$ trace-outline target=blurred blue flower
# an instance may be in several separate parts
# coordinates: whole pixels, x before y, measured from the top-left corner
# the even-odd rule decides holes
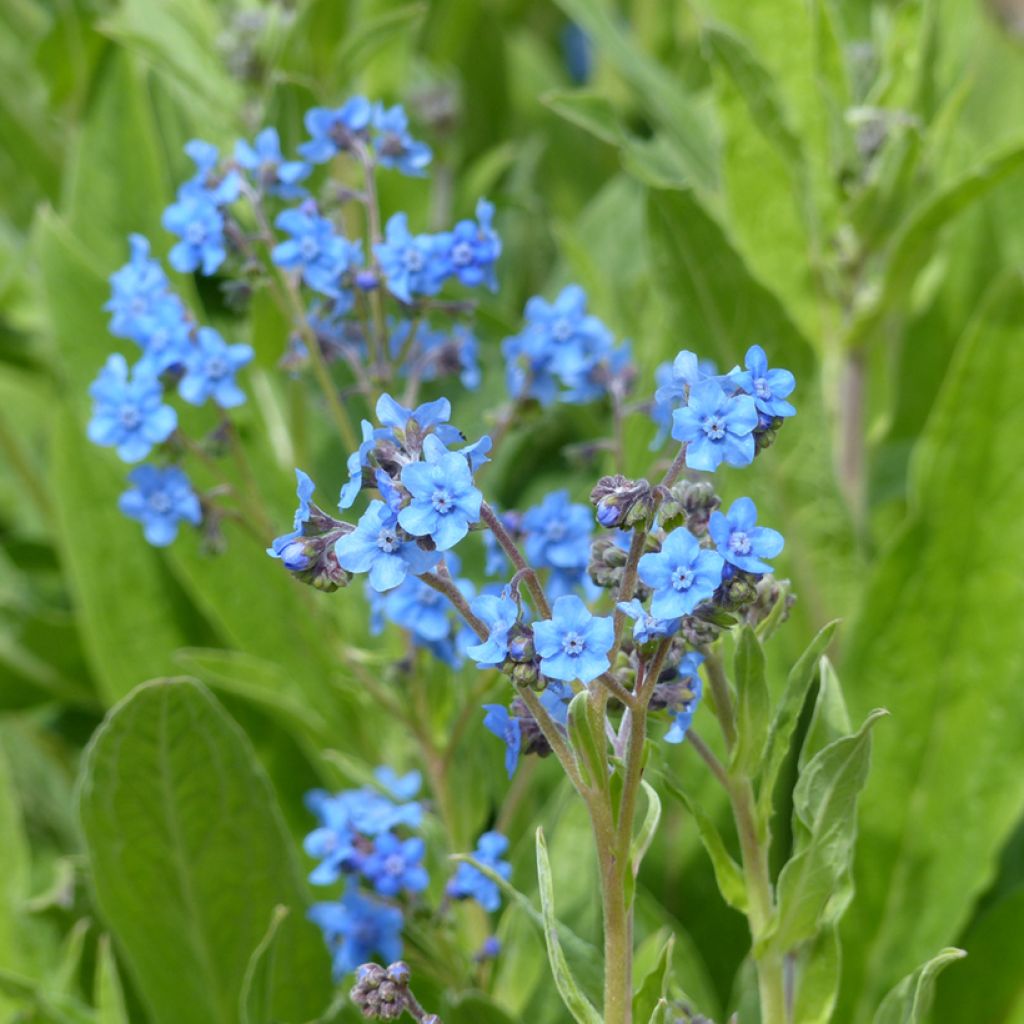
[[[235,380],[236,372],[252,361],[254,354],[252,347],[245,344],[228,344],[213,328],[199,327],[195,341],[186,354],[184,361],[185,373],[178,385],[179,394],[188,403],[200,406],[210,399],[222,408],[233,408],[244,403],[247,397]]]
[[[499,704],[487,704],[482,706],[485,714],[483,723],[486,729],[503,741],[506,747],[505,760],[505,769],[510,780],[514,775],[520,754],[522,737],[520,720],[510,714],[507,706]]]
[[[412,303],[414,294],[433,295],[438,291],[445,276],[447,264],[443,252],[439,249],[437,236],[426,234],[413,235],[409,230],[407,216],[404,212],[397,212],[389,218],[385,227],[385,240],[374,245],[374,252],[390,292],[407,305]]]
[[[586,504],[572,503],[566,490],[557,490],[548,494],[539,505],[532,507],[523,514],[521,524],[527,561],[535,568],[553,568],[571,570],[585,570],[589,557],[594,521],[593,510]]]
[[[339,108],[334,109],[319,107],[312,108],[304,115],[304,123],[312,138],[298,147],[299,154],[306,160],[316,164],[327,163],[336,153],[351,149],[354,142],[365,138],[372,118],[373,109],[370,101],[361,96],[353,96]]]
[[[497,288],[494,266],[501,252],[501,242],[492,225],[494,212],[494,205],[482,198],[476,205],[476,221],[467,219],[459,222],[452,231],[436,236],[438,259],[444,261],[446,274],[457,277],[462,284],[471,287],[485,285],[494,292]]]
[[[457,866],[455,874],[448,884],[446,891],[451,899],[474,899],[488,912],[497,911],[501,902],[500,890],[497,884],[468,863],[460,862]],[[489,868],[504,879],[509,879],[512,866],[501,858],[508,848],[508,838],[495,831],[489,831],[479,837],[473,856],[475,860]]]
[[[312,168],[302,161],[288,161],[283,158],[278,131],[272,127],[267,127],[256,136],[252,144],[244,140],[238,140],[235,145],[234,162],[249,172],[256,186],[262,190],[285,199],[296,199],[305,195],[305,190],[298,184],[310,175]]]
[[[132,487],[120,495],[118,505],[123,514],[142,523],[146,540],[154,546],[167,546],[175,539],[182,521],[197,525],[201,522],[202,514],[200,503],[184,470],[174,466],[163,468],[151,465],[142,465],[132,470],[128,477]]]
[[[487,640],[467,648],[466,653],[480,668],[496,667],[504,661],[508,651],[508,633],[517,621],[519,613],[518,605],[508,592],[504,592],[499,596],[488,594],[480,594],[471,603],[471,611],[485,623],[490,631]]]
[[[111,296],[103,307],[112,314],[109,329],[113,335],[130,339],[144,346],[150,327],[151,319],[156,309],[166,304],[170,296],[168,279],[159,262],[150,257],[150,242],[141,234],[130,234],[130,260],[110,276]]]
[[[266,552],[272,557],[279,558],[290,572],[300,572],[309,567],[310,559],[300,541],[303,535],[303,527],[309,520],[311,513],[311,501],[315,488],[314,482],[303,470],[296,468],[298,506],[294,515],[293,530],[274,539]]]
[[[696,652],[689,652],[684,656],[679,665],[678,678],[686,682],[693,697],[684,702],[674,713],[673,721],[665,737],[666,743],[675,744],[683,742],[692,722],[703,693],[703,682],[697,670],[704,659],[702,655]]]
[[[424,890],[430,882],[427,872],[421,863],[425,850],[424,840],[419,837],[401,839],[392,832],[385,832],[377,837],[370,852],[362,859],[360,870],[378,893],[384,896],[397,896],[403,891],[416,893]]]
[[[345,312],[350,309],[354,300],[351,291],[343,286],[343,277],[362,264],[361,241],[350,241],[336,232],[333,223],[328,219],[317,215],[315,206],[308,203],[298,208],[284,210],[276,218],[274,226],[292,236],[289,240],[276,244],[272,251],[272,261],[283,269],[300,269],[303,282],[310,288],[335,300],[336,312]]]
[[[403,924],[403,914],[398,908],[363,896],[354,887],[350,887],[339,902],[323,902],[314,904],[308,912],[309,919],[319,926],[331,952],[334,978],[338,980],[364,963],[374,960],[375,954],[384,965],[398,960],[402,954],[401,932]]]
[[[380,102],[374,105],[372,125],[374,130],[373,144],[380,166],[396,169],[407,175],[421,177],[433,157],[429,146],[412,138],[408,130],[408,119],[404,109],[400,104],[387,108]]]

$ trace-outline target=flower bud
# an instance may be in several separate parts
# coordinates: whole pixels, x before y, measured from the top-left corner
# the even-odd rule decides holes
[[[518,686],[523,686],[536,687],[539,680],[539,675],[538,668],[533,661],[516,663],[513,667],[511,674],[512,681]]]
[[[508,657],[515,662],[531,662],[535,657],[535,651],[532,633],[525,632],[517,635],[510,635],[508,642]]]
[[[651,488],[647,480],[633,481],[620,474],[615,475],[602,477],[592,490],[590,498],[596,506],[598,522],[606,528],[614,528],[624,525],[633,525],[644,520],[651,511]]]

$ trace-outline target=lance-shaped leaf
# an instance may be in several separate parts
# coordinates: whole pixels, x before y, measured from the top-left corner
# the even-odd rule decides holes
[[[635,877],[657,830],[662,815],[662,804],[657,792],[646,780],[641,780],[641,785],[647,801],[647,809],[639,830],[632,840],[630,855],[633,875]]]
[[[884,999],[874,1017],[874,1024],[923,1024],[931,1006],[936,978],[945,967],[967,955],[965,951],[957,948],[947,948],[902,980]]]
[[[735,656],[734,671],[737,690],[737,742],[732,754],[732,765],[733,769],[750,776],[756,775],[765,747],[770,715],[770,701],[765,674],[765,661],[763,651],[755,633],[748,625],[741,631]]]
[[[879,710],[870,714],[858,732],[838,740],[821,750],[805,767],[795,787],[793,820],[796,851],[781,872],[778,883],[778,907],[775,920],[764,941],[779,952],[787,952],[814,936],[823,924],[837,920],[845,908],[852,891],[850,877],[856,828],[856,802],[867,778],[870,759],[870,732],[873,724],[887,713]]]
[[[830,641],[838,623],[832,621],[821,630],[795,664],[788,677],[786,686],[769,730],[758,797],[758,806],[761,818],[766,820],[771,809],[774,788],[787,755],[798,720],[817,670],[818,660]]]
[[[608,775],[605,738],[602,718],[591,704],[589,691],[584,690],[574,696],[568,709],[567,728],[569,739],[577,758],[583,780],[588,786],[607,787]]]
[[[672,973],[672,962],[675,940],[673,935],[669,934],[662,947],[655,965],[644,978],[633,998],[633,1018],[635,1022],[647,1021],[651,1019],[660,1001],[667,997]]]
[[[276,905],[293,909],[282,925],[267,986],[274,1019],[309,1019],[323,1010],[329,998],[329,963],[322,940],[304,916],[305,893],[295,851],[269,783],[243,733],[203,687],[188,681],[160,681],[143,685],[115,707],[93,738],[84,759],[79,790],[80,815],[98,903],[155,1024],[235,1024],[251,955],[264,937]]]
[[[832,742],[851,732],[852,727],[838,677],[828,658],[824,656],[820,659],[818,675],[819,681],[818,692],[813,713],[800,752],[798,767],[802,771],[806,763],[819,751]]]
[[[554,905],[554,895],[550,867],[543,830],[538,827],[536,839],[538,882],[548,957],[556,987],[567,1009],[578,1024],[601,1024],[601,1017],[579,988],[570,970],[561,945]]]

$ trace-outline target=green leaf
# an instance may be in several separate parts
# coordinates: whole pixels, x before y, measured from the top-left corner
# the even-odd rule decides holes
[[[1024,143],[1017,142],[947,184],[912,210],[896,229],[881,274],[881,285],[875,298],[853,319],[844,342],[850,348],[862,347],[882,339],[892,317],[897,322],[905,315],[906,299],[918,275],[933,255],[940,231],[954,218],[1024,167]]]
[[[481,993],[470,992],[459,995],[450,1001],[444,1016],[445,1024],[515,1024],[514,1019],[486,996]]]
[[[947,948],[905,978],[885,997],[873,1019],[874,1024],[924,1024],[931,1005],[936,977],[950,964],[968,955],[962,949]]]
[[[590,943],[580,937],[560,921],[556,921],[557,937],[575,976],[591,998],[599,998],[602,988],[602,977],[599,951]],[[534,906],[528,897],[488,866],[467,855],[456,854],[451,857],[452,861],[468,863],[497,885],[515,905],[519,907],[540,931],[542,935],[546,935],[546,923],[544,917]]]
[[[1024,813],[1024,756],[1019,726],[1024,717],[1024,690],[1020,685],[1020,631],[1016,616],[1000,611],[1019,607],[1024,569],[1024,483],[1013,439],[1024,429],[1024,411],[1015,382],[1024,377],[1024,349],[1018,344],[1019,312],[1024,304],[1024,286],[1016,272],[997,282],[959,345],[945,385],[913,456],[910,516],[872,572],[840,668],[853,715],[869,704],[886,701],[897,727],[878,737],[877,761],[885,772],[870,783],[862,799],[856,875],[857,897],[843,923],[844,977],[839,1012],[841,1019],[867,1021],[887,989],[934,950],[959,939],[978,898],[991,882],[999,853]],[[972,530],[965,549],[964,521],[958,509],[983,509],[984,529]]]
[[[737,743],[732,752],[731,765],[733,769],[752,777],[757,774],[764,753],[770,716],[770,701],[766,679],[764,653],[754,631],[747,625],[741,630],[735,655],[734,670],[737,693]]]
[[[141,686],[113,709],[88,746],[80,780],[79,809],[99,908],[113,931],[154,1021],[217,1024],[238,1021],[239,1002],[252,952],[260,943],[275,907],[281,904],[295,911],[282,927],[303,925],[304,890],[292,840],[287,833],[269,783],[243,733],[205,689],[191,682],[161,681]],[[272,986],[274,1014],[308,1019],[323,1010],[330,995],[327,953],[311,925],[283,935],[275,951]]]
[[[719,890],[728,904],[744,914],[748,905],[746,886],[742,870],[728,851],[714,822],[703,808],[667,776],[663,776],[662,781],[667,791],[686,807],[697,825],[701,840],[711,860]]]
[[[611,101],[602,94],[585,90],[550,92],[542,95],[541,102],[559,116],[601,140],[612,145],[621,145],[625,140],[625,135],[617,113]]]
[[[799,756],[798,768],[802,771],[806,763],[819,751],[830,743],[851,732],[852,726],[839,681],[835,671],[827,657],[823,656],[819,663],[818,676],[819,682],[817,699]]]
[[[251,955],[242,982],[239,1001],[239,1016],[241,1024],[271,1024],[273,1009],[273,973],[274,947],[280,926],[289,914],[289,908],[281,905],[274,908],[267,931]]]
[[[12,969],[26,967],[24,941],[20,925],[20,908],[28,897],[30,862],[30,850],[24,828],[21,809],[10,768],[6,742],[0,748],[0,836],[4,837],[0,845],[0,962]],[[5,1012],[11,1008],[0,990],[0,1011]]]
[[[368,65],[376,53],[396,39],[406,35],[412,35],[427,12],[430,5],[422,2],[409,3],[370,17],[354,19],[354,26],[344,37],[334,57],[334,64],[346,78],[351,78]]]
[[[647,801],[647,806],[645,816],[637,833],[633,838],[631,845],[630,859],[634,876],[638,873],[640,865],[650,846],[661,820],[662,808],[661,800],[656,791],[646,780],[641,779],[641,785]]]
[[[801,773],[794,791],[794,830],[796,851],[780,873],[777,889],[777,918],[764,941],[779,952],[786,953],[817,934],[823,924],[837,921],[849,900],[849,880],[856,829],[856,805],[858,796],[866,781],[870,762],[870,734],[873,724],[888,713],[876,710],[869,715],[857,733],[837,740],[816,754]]]
[[[584,782],[589,786],[597,786],[603,789],[607,788],[608,776],[607,745],[603,725],[603,716],[598,715],[589,698],[589,691],[585,689],[575,695],[569,706],[567,723],[570,742],[576,754]]]
[[[802,1024],[832,1024],[840,981],[841,950],[837,925],[826,925],[813,940],[800,951],[796,969],[797,978],[793,1020]]]
[[[536,834],[538,884],[548,957],[555,985],[567,1009],[578,1024],[601,1024],[601,1017],[593,1006],[580,990],[570,970],[560,942],[557,919],[555,915],[553,886],[543,829],[538,828]]]
[[[835,621],[823,627],[795,664],[789,674],[784,692],[780,700],[770,727],[763,760],[763,769],[758,795],[758,808],[762,819],[767,819],[772,807],[773,792],[790,747],[797,724],[818,667],[819,658],[830,642],[839,623]]]
[[[95,986],[96,1024],[130,1024],[116,962],[108,935],[102,935],[98,941]]]
[[[656,1009],[659,1002],[667,996],[671,978],[673,953],[675,940],[673,936],[669,934],[660,951],[657,962],[641,983],[634,996],[633,1003],[633,1020],[639,1022],[650,1020]]]
[[[599,0],[557,0],[558,4],[590,37],[597,51],[636,91],[650,111],[664,126],[676,144],[690,184],[703,189],[713,190],[717,182],[717,158],[710,121],[706,111],[689,91],[686,83],[647,53],[611,15],[606,5]]]

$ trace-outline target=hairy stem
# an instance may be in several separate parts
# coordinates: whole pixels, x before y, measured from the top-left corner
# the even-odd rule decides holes
[[[498,516],[486,501],[481,505],[481,517],[494,535],[500,545],[515,567],[517,573],[521,573],[533,598],[538,612],[545,618],[551,618],[551,608],[535,570],[528,565],[520,551]]]

